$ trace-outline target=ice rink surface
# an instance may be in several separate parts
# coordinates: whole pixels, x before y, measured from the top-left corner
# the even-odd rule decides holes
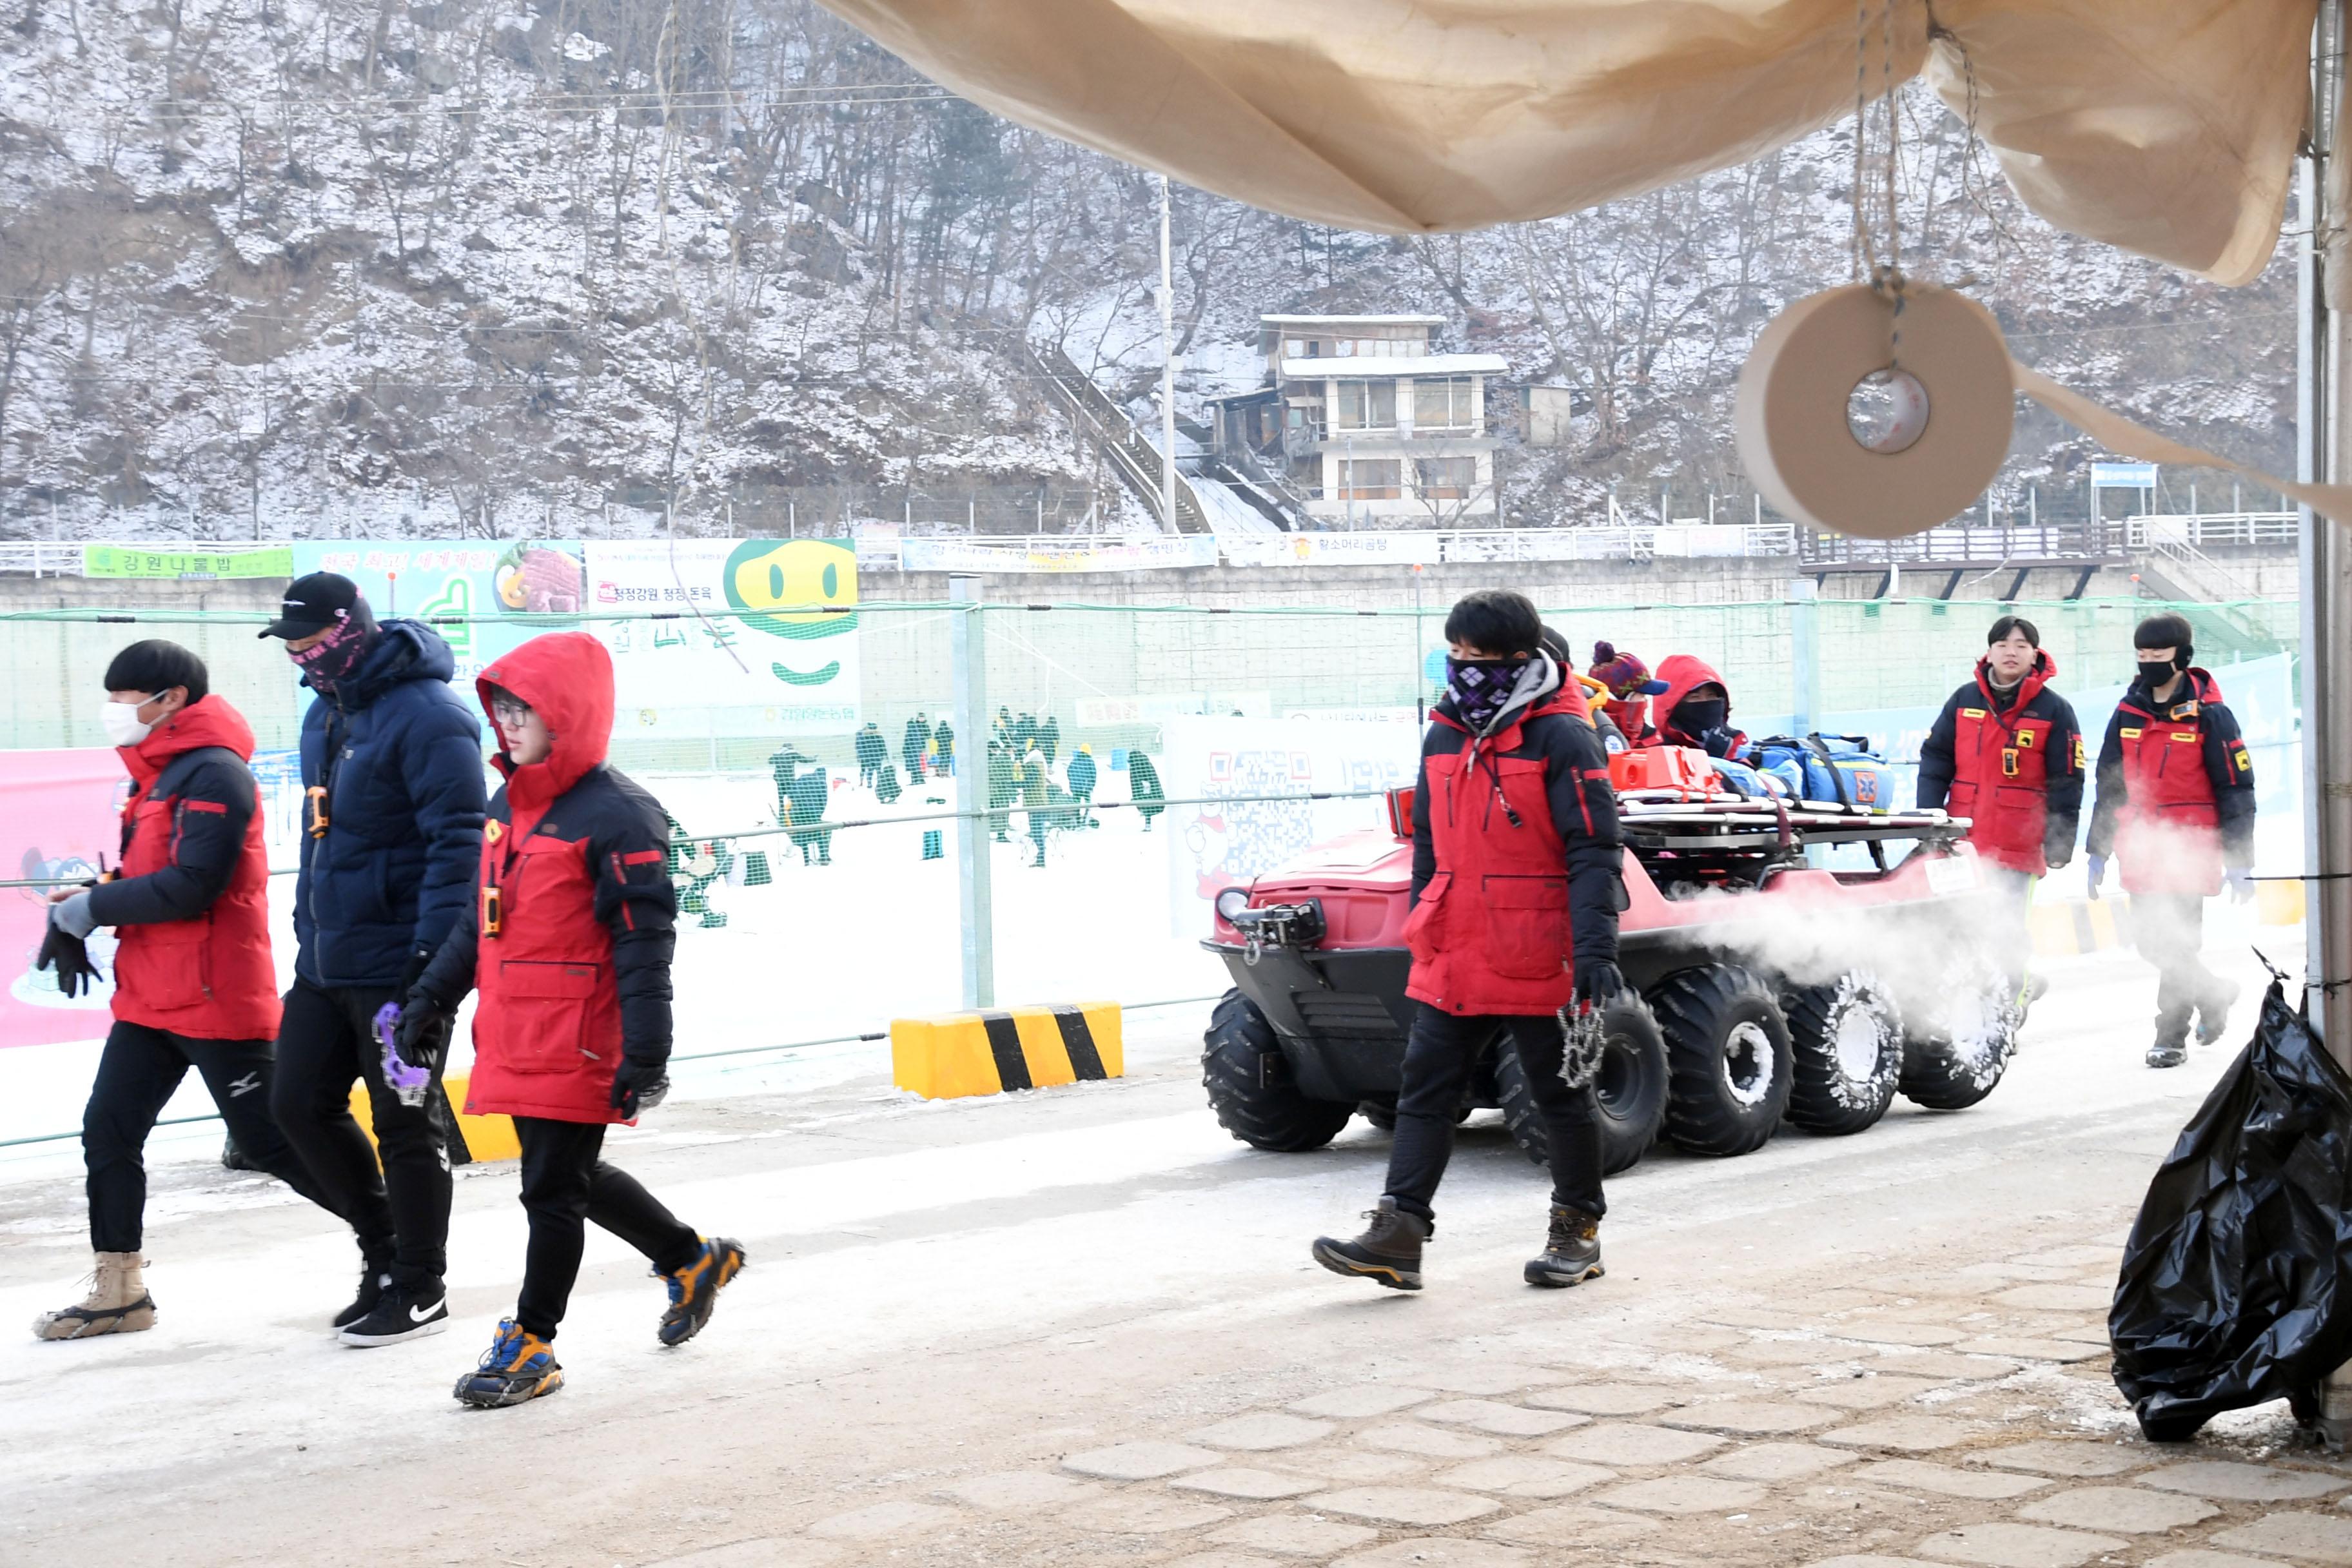
[[[1593,1330],[1596,1365],[1619,1356],[1599,1336],[1726,1293],[1821,1289],[1867,1259],[1927,1251],[1948,1267],[2060,1215],[2129,1215],[2156,1162],[2231,1054],[2216,1046],[2170,1073],[2144,1068],[2155,978],[2127,952],[2057,961],[2018,1060],[1990,1100],[1958,1115],[1898,1108],[1864,1136],[1820,1141],[1787,1131],[1752,1157],[1707,1162],[1660,1152],[1610,1184],[1609,1279],[1562,1296],[1527,1290],[1517,1268],[1541,1236],[1544,1187],[1488,1113],[1465,1130],[1419,1298],[1376,1292],[1315,1269],[1305,1248],[1318,1231],[1349,1232],[1379,1189],[1387,1140],[1359,1119],[1328,1152],[1261,1154],[1227,1139],[1202,1103],[1196,1061],[1205,1005],[1132,1015],[1126,1080],[977,1100],[920,1104],[891,1089],[881,1046],[711,1064],[642,1130],[616,1131],[607,1150],[701,1230],[742,1239],[751,1261],[699,1340],[671,1352],[653,1342],[663,1293],[621,1244],[592,1229],[585,1270],[557,1347],[572,1381],[559,1395],[515,1411],[466,1412],[448,1394],[513,1300],[524,1236],[512,1165],[476,1167],[459,1179],[451,1241],[452,1332],[386,1350],[345,1350],[326,1330],[355,1279],[355,1251],[330,1221],[265,1178],[219,1169],[216,1131],[158,1142],[146,1241],[161,1321],[152,1332],[77,1343],[36,1343],[23,1325],[73,1297],[89,1261],[79,1181],[62,1146],[0,1173],[0,1562],[74,1564],[165,1551],[173,1563],[651,1563],[746,1537],[789,1538],[805,1522],[887,1497],[1214,1416],[1286,1388],[1305,1392],[1436,1354],[1522,1355],[1513,1336]],[[2207,953],[2246,986],[2231,1044],[2250,1028],[2262,974],[2243,940],[2292,957],[2299,932],[2252,927],[2217,903]],[[835,990],[823,973],[770,958],[781,995]],[[866,1562],[817,1548],[741,1563]],[[1051,1561],[1103,1562],[1081,1542]]]

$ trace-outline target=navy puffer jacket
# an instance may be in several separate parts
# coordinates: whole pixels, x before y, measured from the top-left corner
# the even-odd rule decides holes
[[[300,746],[303,784],[327,787],[328,829],[324,837],[303,836],[295,918],[298,976],[320,986],[394,986],[414,952],[436,949],[468,906],[488,802],[478,720],[448,684],[457,663],[440,635],[413,620],[387,620],[359,668],[329,696],[315,696],[304,718]]]

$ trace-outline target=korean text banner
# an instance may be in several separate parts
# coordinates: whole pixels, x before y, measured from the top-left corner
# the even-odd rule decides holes
[[[293,575],[330,570],[354,580],[379,619],[399,616],[427,622],[450,644],[457,664],[453,684],[470,697],[474,679],[488,664],[530,638],[563,624],[549,618],[577,614],[584,607],[586,588],[579,541],[485,542],[476,543],[304,542],[293,545]]]
[[[663,618],[598,619],[590,624],[613,650],[617,689],[616,734],[818,734],[853,731],[860,723],[856,549],[849,541],[769,539],[592,542],[585,551],[592,613],[652,612]]]

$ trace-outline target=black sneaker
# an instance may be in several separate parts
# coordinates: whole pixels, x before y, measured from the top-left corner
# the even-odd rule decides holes
[[[1551,1288],[1567,1288],[1605,1274],[1597,1236],[1598,1220],[1580,1210],[1555,1204],[1551,1206],[1548,1237],[1543,1253],[1525,1265],[1524,1279],[1531,1285]]]
[[[2223,979],[2217,981],[2212,992],[2200,1006],[2195,1037],[2198,1046],[2208,1046],[2218,1042],[2226,1031],[2229,1014],[2241,991],[2237,982]]]
[[[740,1243],[725,1237],[704,1240],[695,1261],[675,1273],[654,1272],[665,1281],[670,1300],[657,1328],[657,1338],[666,1346],[680,1345],[700,1331],[713,1312],[719,1292],[744,1268],[747,1258]]]
[[[417,1289],[388,1284],[373,1310],[361,1320],[341,1330],[338,1336],[344,1344],[363,1347],[384,1345],[445,1332],[448,1324],[446,1292],[437,1279]]]
[[[1383,1195],[1365,1216],[1370,1222],[1363,1233],[1349,1242],[1318,1237],[1311,1248],[1315,1260],[1337,1274],[1370,1279],[1385,1288],[1404,1290],[1422,1289],[1421,1264],[1423,1246],[1433,1231],[1430,1222],[1398,1207],[1394,1197]]]
[[[337,1314],[332,1321],[332,1328],[339,1332],[364,1320],[373,1312],[385,1291],[392,1286],[391,1276],[373,1262],[364,1262],[357,1293],[353,1300]]]

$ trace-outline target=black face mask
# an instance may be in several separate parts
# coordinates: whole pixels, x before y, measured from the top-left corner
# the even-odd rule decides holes
[[[1695,698],[1686,699],[1675,708],[1670,721],[1674,728],[1686,735],[1699,737],[1725,726],[1728,710],[1727,700],[1717,698]]]
[[[2153,660],[2142,659],[2137,662],[2137,671],[2142,681],[2152,689],[2165,685],[2176,673],[2184,672],[2187,667],[2185,660],[2179,658]]]

